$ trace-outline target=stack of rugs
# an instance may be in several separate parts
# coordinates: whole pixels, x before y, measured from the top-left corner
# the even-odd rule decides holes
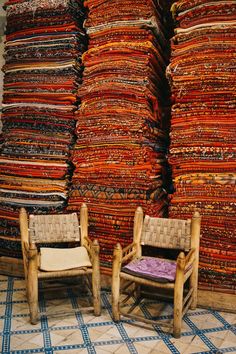
[[[72,185],[67,210],[72,211],[78,210],[81,202],[86,202],[89,208],[90,237],[98,237],[101,249],[101,261],[103,272],[109,272],[114,245],[119,242],[125,247],[132,239],[132,225],[135,209],[140,205],[148,215],[162,216],[166,215],[167,203],[166,194],[163,188],[163,175],[165,171],[165,157],[167,143],[165,129],[165,112],[162,107],[165,102],[166,83],[165,72],[168,55],[168,44],[163,23],[166,17],[166,1],[140,0],[116,0],[112,1],[88,0],[83,3],[88,10],[88,16],[85,22],[85,26],[89,42],[88,49],[82,57],[84,67],[83,82],[78,92],[81,102],[77,115],[76,133],[78,138],[72,154],[72,160],[75,167],[72,180]]]
[[[176,24],[175,34],[172,40],[171,62],[167,70],[167,74],[171,85],[173,102],[171,124],[171,133],[170,160],[176,190],[172,197],[169,216],[173,218],[180,217],[190,217],[196,209],[202,216],[202,236],[200,246],[200,270],[199,287],[203,289],[230,293],[234,293],[236,289],[235,273],[236,269],[236,240],[235,236],[236,224],[235,211],[236,191],[235,187],[236,175],[236,160],[235,156],[236,140],[236,125],[235,121],[236,93],[235,53],[236,39],[236,1],[181,0],[174,3],[172,8]]]
[[[5,5],[7,20],[5,51],[3,109],[2,117],[3,129],[3,142],[0,152],[0,253],[10,256],[20,256],[18,215],[19,207],[24,206],[31,212],[44,213],[56,213],[63,211],[68,195],[68,185],[71,167],[68,160],[70,148],[73,142],[75,125],[74,113],[77,101],[77,87],[81,80],[81,57],[86,45],[86,40],[83,28],[84,15],[81,0],[9,0]]]

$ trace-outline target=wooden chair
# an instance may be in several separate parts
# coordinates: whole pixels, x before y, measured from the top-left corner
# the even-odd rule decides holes
[[[191,220],[186,220],[170,219],[150,217],[146,215],[144,221],[142,208],[138,207],[134,216],[133,243],[122,249],[120,243],[115,246],[113,257],[112,282],[112,307],[113,317],[115,321],[119,321],[121,315],[133,318],[139,321],[152,324],[163,324],[163,322],[158,322],[133,313],[136,304],[139,304],[143,296],[142,290],[148,289],[152,289],[152,294],[156,293],[160,295],[164,293],[165,298],[169,293],[173,302],[173,323],[171,323],[174,337],[179,338],[181,335],[181,327],[182,319],[188,308],[195,309],[197,304],[198,265],[199,259],[200,217],[199,213],[195,212]],[[161,249],[176,249],[180,251],[176,260],[171,260],[153,257],[146,257],[142,256],[142,249],[144,245],[158,248],[159,254]],[[135,298],[134,306],[127,312],[127,302]],[[126,298],[121,301],[121,294],[126,294]]]
[[[31,324],[36,324],[38,320],[38,286],[39,280],[67,278],[82,276],[87,276],[91,286],[93,305],[95,315],[100,315],[101,310],[100,291],[99,245],[97,240],[91,241],[88,236],[88,212],[86,204],[82,204],[80,211],[80,224],[76,213],[53,215],[28,215],[24,208],[20,208],[20,222],[21,240],[25,275],[27,298],[29,306],[30,320]],[[80,247],[65,248],[65,243],[63,248],[41,247],[40,244],[45,244],[56,243],[63,247],[63,242],[69,243],[70,246],[77,246],[79,241]]]

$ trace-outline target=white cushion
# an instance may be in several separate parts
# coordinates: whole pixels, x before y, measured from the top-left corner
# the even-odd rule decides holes
[[[55,248],[49,248],[43,247],[39,249],[41,254],[40,265],[40,269],[44,271],[56,271],[67,270],[82,267],[91,267],[92,265],[89,258],[88,253],[85,247],[81,247],[69,248],[65,249]]]

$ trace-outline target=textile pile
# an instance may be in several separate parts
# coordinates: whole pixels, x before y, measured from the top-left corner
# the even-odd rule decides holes
[[[169,217],[190,217],[197,208],[202,216],[202,236],[200,246],[200,270],[199,287],[203,289],[231,293],[235,292],[236,281],[235,277],[236,265],[236,245],[235,232],[236,228],[235,209],[236,191],[235,187],[236,175],[236,160],[235,156],[236,140],[236,126],[235,122],[236,94],[235,52],[236,38],[236,1],[181,0],[175,2],[172,9],[176,23],[175,33],[171,43],[171,62],[167,69],[167,74],[171,85],[173,104],[172,108],[171,129],[170,161],[175,185],[175,192],[171,200]]]
[[[0,253],[12,256],[20,256],[18,217],[19,207],[24,206],[31,212],[44,213],[62,212],[68,195],[68,185],[71,168],[68,161],[70,148],[73,142],[75,125],[74,111],[77,103],[77,87],[81,80],[81,57],[86,45],[85,35],[82,24],[84,19],[84,14],[82,8],[82,0],[10,0],[5,3],[7,19],[5,53],[3,106],[2,120],[3,124],[3,143],[0,152]]]
[[[72,154],[72,161],[75,166],[68,206],[69,211],[77,211],[82,201],[86,202],[89,208],[90,237],[98,237],[101,249],[101,261],[104,272],[109,272],[114,245],[119,241],[124,246],[132,240],[132,223],[136,207],[140,205],[147,214],[163,216],[166,212],[166,194],[163,188],[163,179],[167,141],[165,131],[165,109],[164,109],[166,86],[165,70],[168,57],[168,43],[163,25],[167,1],[117,0],[113,1],[89,0],[84,3],[88,10],[85,26],[89,39],[88,49],[82,56],[84,67],[83,82],[78,92],[81,102],[77,114],[77,124],[76,129],[77,141]]]

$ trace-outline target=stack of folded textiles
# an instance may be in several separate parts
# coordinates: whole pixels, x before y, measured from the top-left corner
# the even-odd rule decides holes
[[[98,237],[101,248],[101,261],[104,273],[109,270],[114,245],[119,241],[124,247],[132,240],[132,224],[135,208],[140,205],[150,215],[166,215],[167,204],[165,191],[163,189],[163,177],[167,142],[165,128],[165,113],[163,106],[166,102],[167,83],[165,73],[169,50],[163,23],[167,12],[166,1],[120,0],[111,1],[89,0],[84,3],[88,10],[85,26],[88,36],[88,51],[83,54],[84,71],[82,84],[78,92],[81,102],[77,115],[77,124],[76,129],[77,141],[72,154],[72,160],[75,166],[68,205],[68,211],[77,211],[82,201],[86,202],[89,208],[91,237]]]
[[[46,213],[62,212],[68,196],[68,185],[71,168],[68,162],[70,148],[74,139],[75,120],[74,116],[77,100],[77,88],[81,80],[81,57],[86,45],[86,40],[83,28],[84,15],[81,0],[9,0],[5,5],[7,20],[5,51],[3,109],[2,115],[3,131],[3,142],[0,152],[0,253],[15,256],[20,255],[18,217],[19,207],[24,206],[31,212]]]
[[[235,210],[236,191],[235,187],[236,175],[236,160],[235,156],[236,140],[236,126],[235,122],[236,94],[235,54],[236,36],[236,1],[221,1],[211,2],[204,0],[180,0],[175,3],[172,8],[177,25],[172,42],[171,62],[167,70],[167,74],[171,84],[173,104],[172,109],[170,158],[176,190],[172,198],[170,208],[170,217],[190,217],[196,208],[202,216],[202,235],[200,247],[200,270],[199,288],[230,293],[234,293],[236,288],[235,274],[236,268],[236,246],[235,231],[236,227]]]

